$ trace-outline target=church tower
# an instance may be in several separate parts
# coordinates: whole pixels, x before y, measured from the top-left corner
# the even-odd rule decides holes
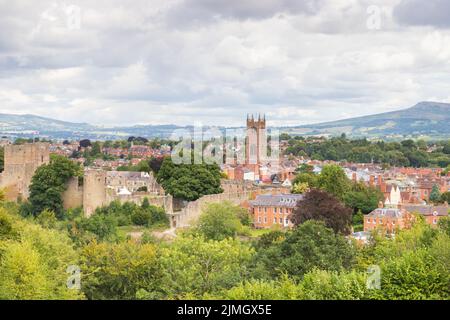
[[[245,163],[248,167],[254,165],[255,173],[259,174],[259,166],[263,160],[263,159],[267,157],[267,144],[266,125],[265,114],[262,119],[259,114],[256,120],[252,114],[251,116],[247,115],[246,144]]]

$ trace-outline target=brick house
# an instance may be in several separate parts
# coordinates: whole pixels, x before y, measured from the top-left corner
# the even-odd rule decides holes
[[[425,222],[429,224],[433,227],[437,227],[439,219],[443,218],[448,216],[449,208],[448,204],[439,206],[421,205],[403,205],[402,208],[412,213],[417,213],[423,216],[425,220]]]
[[[409,212],[404,209],[392,208],[377,208],[368,214],[364,216],[364,231],[369,231],[373,230],[377,228],[381,228],[385,230],[390,233],[394,233],[396,229],[400,229],[409,228],[413,220],[413,216]]]
[[[299,201],[303,199],[303,195],[299,194],[287,194],[269,195],[257,195],[255,200],[249,201],[249,207],[253,220],[254,228],[269,228],[276,225],[286,228],[292,227],[293,225],[289,217]]]

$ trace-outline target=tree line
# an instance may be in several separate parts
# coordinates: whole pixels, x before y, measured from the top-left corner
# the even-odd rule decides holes
[[[400,142],[374,141],[370,141],[366,139],[349,139],[344,135],[328,139],[326,138],[305,138],[301,136],[292,137],[284,133],[280,138],[287,141],[287,146],[284,152],[287,155],[302,156],[317,160],[348,161],[358,163],[377,163],[392,166],[427,167],[429,166],[445,168],[450,165],[450,140],[446,140],[433,142],[427,142],[423,140],[404,140]]]

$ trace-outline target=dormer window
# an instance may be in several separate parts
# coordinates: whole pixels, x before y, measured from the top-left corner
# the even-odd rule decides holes
[[[438,214],[437,210],[436,212],[435,210],[433,213],[433,216],[437,216]]]

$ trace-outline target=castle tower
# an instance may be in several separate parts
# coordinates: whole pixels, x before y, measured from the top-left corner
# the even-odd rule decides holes
[[[50,162],[50,145],[47,143],[29,143],[21,145],[6,145],[4,151],[4,170],[1,177],[0,187],[5,188],[6,192],[6,196],[8,200],[17,200],[18,198],[27,199],[29,196],[29,188],[33,176],[37,168]]]
[[[262,119],[260,115],[258,115],[258,119],[255,120],[253,115],[247,116],[246,149],[246,158],[245,164],[247,165],[254,166],[255,170],[255,173],[259,173],[259,166],[265,157],[267,157],[267,144],[266,125],[265,114]]]
[[[87,169],[84,171],[83,202],[84,214],[88,217],[94,213],[96,208],[106,205],[106,171],[103,170]]]

